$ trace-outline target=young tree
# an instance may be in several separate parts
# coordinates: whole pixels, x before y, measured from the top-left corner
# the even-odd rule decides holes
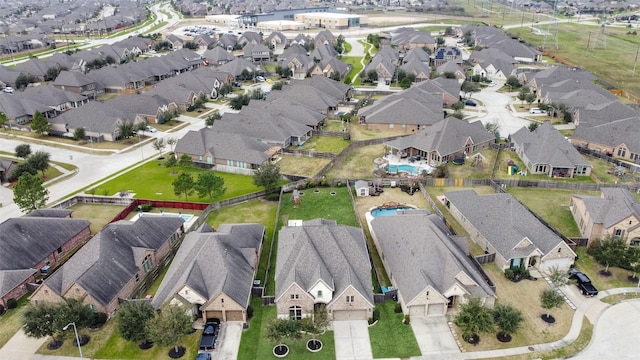
[[[178,166],[179,166],[183,168],[188,168],[193,166],[193,161],[191,157],[187,154],[182,154],[184,155],[181,155],[178,161]]]
[[[462,332],[462,337],[468,342],[472,342],[477,341],[476,337],[481,333],[492,332],[494,325],[491,310],[482,305],[480,298],[470,298],[467,302],[461,305],[459,313],[456,316],[454,321],[460,328]]]
[[[42,179],[35,175],[24,173],[19,177],[18,182],[14,187],[14,202],[23,212],[28,213],[40,208],[44,207],[48,199],[48,190],[44,188]]]
[[[167,303],[161,307],[161,311],[148,321],[147,330],[150,340],[160,346],[167,346],[174,345],[174,353],[179,353],[179,343],[182,338],[192,330],[192,317],[188,313],[188,309],[181,306]]]
[[[225,84],[227,83],[223,84],[219,90],[219,94],[224,97],[226,97],[227,94],[229,94],[233,92],[233,86],[230,84]]]
[[[169,155],[171,156],[168,156],[165,162],[165,167],[170,168],[176,167],[178,162],[175,156],[173,155]]]
[[[500,126],[498,123],[492,122],[490,122],[485,125],[485,129],[489,132],[495,135],[496,140],[499,140],[500,138],[500,134],[499,129],[500,131]]]
[[[539,126],[540,125],[539,123],[534,121],[535,122],[531,122],[528,127],[528,130],[531,132],[535,131]]]
[[[74,132],[74,139],[77,140],[82,140],[85,138],[86,134],[86,132],[84,128],[82,127],[78,127],[80,128],[76,128]]]
[[[195,188],[198,193],[199,197],[209,196],[210,202],[213,202],[213,198],[220,196],[226,191],[224,184],[224,178],[217,176],[212,172],[203,172],[199,174],[198,179],[195,185]]]
[[[46,152],[42,151],[38,151],[28,157],[27,161],[33,169],[41,171],[43,179],[44,178],[46,169],[47,171],[50,161],[50,154]]]
[[[547,310],[547,314],[543,315],[543,319],[550,320],[554,318],[550,314],[551,309],[555,308],[559,308],[564,300],[562,296],[555,291],[557,290],[551,289],[545,289],[541,294],[541,304],[543,308]]]
[[[530,89],[528,86],[524,86],[519,90],[518,97],[517,95],[518,100],[522,101],[522,106],[524,106],[524,103],[527,99],[527,97],[530,93]]]
[[[15,151],[15,156],[21,158],[26,159],[31,153],[31,149],[29,144],[21,144],[16,146]]]
[[[266,334],[267,338],[272,341],[277,343],[276,347],[281,349],[285,346],[283,343],[283,338],[292,338],[296,339],[301,337],[300,331],[300,321],[291,319],[281,319],[275,318],[267,325]]]
[[[407,77],[406,77],[402,79],[399,84],[402,89],[407,89],[411,87],[411,80]]]
[[[494,322],[500,332],[498,335],[504,339],[510,341],[511,335],[517,332],[524,320],[524,317],[521,311],[507,304],[496,304],[492,310]]]
[[[480,85],[478,83],[469,81],[464,81],[461,86],[461,91],[463,92],[464,96],[465,97],[469,97],[471,93],[479,92],[481,89]]]
[[[272,193],[277,187],[281,177],[280,172],[280,168],[274,164],[269,163],[267,162],[254,172],[253,179],[253,184],[257,186],[264,187],[267,194]]]
[[[66,299],[64,303],[60,303],[58,310],[61,316],[61,320],[65,325],[71,322],[75,322],[78,330],[90,327],[94,316],[94,311],[92,310],[90,305],[84,303],[83,299],[79,299],[69,298],[71,299]]]
[[[520,87],[521,86],[520,82],[517,77],[512,75],[513,76],[509,76],[506,81],[506,85],[513,89],[516,89]]]
[[[131,137],[135,135],[135,128],[134,124],[130,121],[124,120],[126,121],[123,121],[119,122],[117,129],[118,129],[118,138],[126,139]]]
[[[283,84],[283,82],[281,81],[277,81],[279,82],[275,82],[272,86],[272,90],[282,90]]]
[[[530,105],[537,100],[537,95],[533,93],[526,94],[525,101]]]
[[[553,289],[557,289],[568,284],[569,280],[567,272],[562,270],[556,266],[554,266],[545,272],[545,276],[549,279]]]
[[[195,183],[191,174],[181,173],[172,183],[174,190],[175,195],[179,196],[183,194],[185,195],[185,200],[188,201],[188,196],[192,194],[194,190]]]
[[[60,341],[55,337],[63,330],[61,330],[64,325],[60,310],[60,305],[46,302],[41,302],[37,303],[30,303],[28,304],[23,316],[23,323],[22,328],[27,336],[37,338],[51,336],[54,342]]]
[[[51,125],[47,119],[43,114],[38,111],[36,111],[32,119],[31,124],[31,129],[38,134],[41,135],[51,130]]]
[[[137,301],[129,301],[123,304],[118,310],[116,314],[118,321],[118,327],[120,334],[125,340],[139,342],[144,341],[148,339],[147,324],[154,316],[156,312],[152,305],[147,301],[135,300]]]
[[[206,117],[205,122],[206,126],[211,126],[213,125],[215,121],[222,119],[222,116],[219,111],[216,110]]]
[[[165,139],[160,138],[156,138],[152,144],[153,148],[158,151],[159,151],[159,154],[161,154],[163,149],[166,147],[164,140]]]
[[[166,144],[170,146],[170,152],[173,152],[173,148],[177,141],[175,138],[171,137],[172,138],[167,138],[166,143]]]
[[[637,277],[637,273],[640,272],[640,248],[633,246],[627,250],[626,258],[627,256],[627,261],[626,261],[629,265],[629,269],[633,272],[632,279],[636,279]]]
[[[6,127],[9,122],[7,117],[5,113],[4,112],[0,112],[0,127]]]

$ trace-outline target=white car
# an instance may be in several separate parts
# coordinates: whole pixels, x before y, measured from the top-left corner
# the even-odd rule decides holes
[[[2,90],[6,93],[14,93],[15,90],[11,87],[6,87]]]
[[[262,76],[258,76],[257,75],[256,80],[260,82],[264,82],[267,80]]]
[[[157,131],[157,129],[152,126],[145,126],[145,131],[153,133],[156,133]]]
[[[496,83],[494,82],[492,82],[487,86],[491,87],[496,86]]]
[[[544,111],[539,108],[532,108],[529,110],[530,114],[544,114]]]

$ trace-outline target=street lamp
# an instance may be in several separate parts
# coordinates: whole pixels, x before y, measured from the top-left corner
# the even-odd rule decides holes
[[[70,325],[73,326],[76,340],[80,355],[80,359],[84,359],[83,358],[80,341],[78,335],[77,328],[75,322],[72,322],[63,327],[63,331],[66,331]]]

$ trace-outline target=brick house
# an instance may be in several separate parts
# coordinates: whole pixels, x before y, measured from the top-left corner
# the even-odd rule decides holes
[[[42,285],[32,294],[30,301],[60,302],[68,298],[80,298],[99,312],[103,312],[111,316],[118,307],[122,300],[129,298],[139,287],[144,286],[148,277],[157,276],[158,264],[167,264],[171,258],[171,249],[179,243],[184,232],[183,221],[180,217],[143,217],[135,222],[123,220],[108,225],[88,242],[62,266],[44,281]]]
[[[371,281],[371,267],[364,237],[361,229],[349,226],[338,225],[332,220],[317,219],[302,222],[301,226],[285,226],[278,233],[278,258],[275,277],[276,285],[276,294],[275,301],[278,318],[299,319],[313,315],[323,308],[327,311],[328,319],[336,321],[343,320],[365,320],[371,317],[374,305]]]
[[[8,219],[0,224],[0,252],[0,304],[6,307],[6,301],[11,298],[18,299],[27,292],[26,283],[35,283],[35,277],[40,271],[45,272],[60,259],[64,257],[77,246],[90,237],[90,222],[86,220],[68,218],[52,212],[46,215],[46,209],[40,209],[38,214],[34,214],[26,217]],[[70,211],[65,213],[70,215]]]

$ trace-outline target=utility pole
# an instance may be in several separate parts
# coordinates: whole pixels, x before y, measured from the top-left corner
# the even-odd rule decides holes
[[[635,72],[637,63],[638,57],[640,50],[640,44],[636,52],[633,68],[632,72],[632,76],[635,76]]]
[[[589,32],[588,35],[588,40],[587,45],[585,49],[585,55],[587,54],[590,44],[591,32]]]

